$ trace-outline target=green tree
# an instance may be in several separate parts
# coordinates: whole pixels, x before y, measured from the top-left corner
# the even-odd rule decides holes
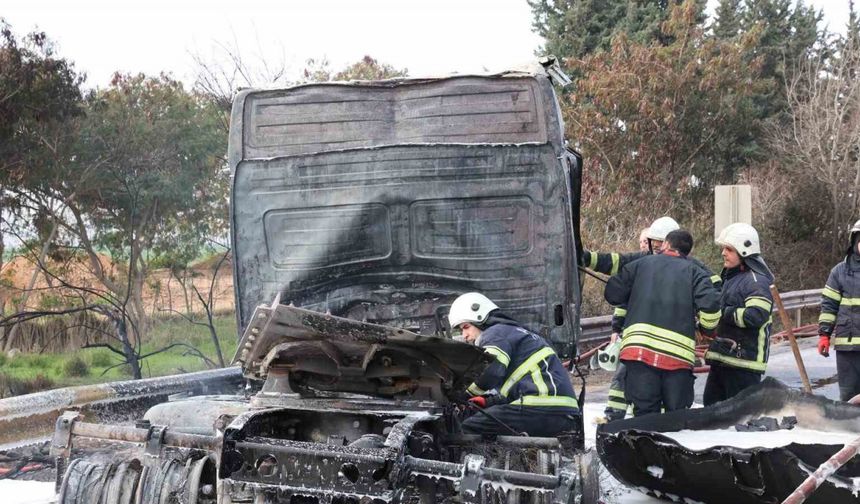
[[[741,0],[720,0],[715,12],[715,18],[713,24],[713,32],[716,37],[723,39],[730,39],[739,35],[741,31]]]
[[[389,64],[382,63],[366,54],[361,60],[348,65],[342,70],[334,72],[329,61],[325,57],[321,60],[309,59],[302,75],[303,82],[319,82],[361,80],[381,80],[402,77],[408,76],[408,69],[398,69]]]
[[[0,269],[3,263],[5,236],[18,233],[17,222],[26,222],[26,219],[15,219],[21,212],[22,201],[19,194],[28,187],[50,177],[51,160],[57,158],[57,146],[66,133],[62,126],[65,121],[81,114],[81,97],[80,86],[84,78],[76,73],[71,62],[55,55],[53,45],[44,32],[33,32],[19,41],[8,24],[0,17]],[[0,316],[5,310],[6,300],[0,295]]]
[[[546,40],[539,53],[555,55],[563,60],[581,58],[596,51],[608,51],[615,36],[624,33],[630,40],[646,44],[656,40],[665,45],[672,42],[668,35],[660,26],[667,20],[672,7],[679,4],[679,0],[528,0],[533,16],[532,29]],[[704,0],[698,0],[697,5],[697,20],[704,20]]]
[[[140,337],[148,325],[142,290],[151,264],[159,255],[174,252],[178,245],[223,232],[225,225],[226,176],[223,170],[223,153],[227,140],[219,124],[220,112],[212,102],[185,90],[181,83],[163,75],[157,77],[116,75],[109,88],[94,92],[87,100],[87,115],[77,123],[78,142],[63,171],[69,180],[77,180],[85,173],[89,184],[72,187],[65,185],[50,188],[51,196],[63,204],[62,225],[89,258],[91,269],[106,289],[119,298],[129,300],[132,336]],[[99,259],[99,250],[107,250],[120,267],[118,272],[110,272]]]
[[[582,75],[564,112],[569,138],[579,141],[588,166],[585,172],[584,193],[590,217],[620,231],[617,240],[650,216],[670,211],[681,217],[708,197],[714,183],[732,180],[739,166],[725,164],[757,126],[751,101],[758,91],[758,61],[748,61],[746,54],[757,41],[750,36],[729,42],[707,37],[699,18],[699,6],[692,0],[674,8],[670,18],[663,26],[665,37],[673,41],[668,45],[638,43],[623,34],[615,38],[611,51],[592,54],[576,62]]]
[[[8,24],[0,18],[0,177],[7,182],[20,181],[27,177],[27,168],[22,157],[31,149],[41,147],[41,129],[44,125],[80,114],[81,93],[80,88],[83,78],[75,72],[72,63],[55,56],[53,44],[43,32],[30,33],[19,43]]]
[[[545,39],[544,46],[538,51],[544,54],[552,54],[562,59],[569,58],[579,58],[596,51],[609,49],[615,28],[627,14],[626,1],[622,0],[528,0],[533,16],[532,26],[534,31]]]
[[[761,79],[769,81],[769,87],[757,96],[755,101],[759,117],[764,119],[785,114],[789,108],[785,92],[785,83],[793,79],[792,70],[802,67],[808,60],[827,56],[830,50],[828,35],[818,28],[823,16],[822,12],[804,5],[802,0],[793,5],[791,0],[747,0],[741,12],[741,30],[747,33],[757,33],[758,43],[750,53],[750,59],[754,58],[761,62]]]

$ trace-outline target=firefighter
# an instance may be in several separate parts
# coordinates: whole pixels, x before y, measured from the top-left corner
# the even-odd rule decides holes
[[[844,259],[833,267],[822,292],[818,350],[821,355],[828,358],[831,342],[836,352],[837,373],[841,400],[848,401],[860,393],[860,308],[860,233],[860,221],[856,221],[850,231],[850,244]]]
[[[618,263],[622,266],[632,261],[660,251],[665,237],[669,232],[680,229],[676,221],[670,217],[661,217],[653,222],[651,226],[642,230],[639,239],[639,252],[624,254],[611,253],[607,254],[596,253],[593,257],[588,250],[584,252],[589,255],[587,259],[594,261],[596,270],[605,273],[609,264],[608,272],[611,272],[614,257],[618,257]],[[595,422],[600,424],[619,419],[623,419],[626,415],[629,405],[624,393],[626,374],[626,369],[622,361],[618,366],[610,384],[607,401],[603,417],[596,418]],[[611,323],[612,333],[609,343],[614,343],[620,334],[624,324],[624,318],[627,311],[625,306],[615,307]],[[719,291],[722,285],[721,277],[712,273],[702,262],[694,258],[689,258],[704,270]]]
[[[632,262],[623,267],[618,275],[609,279],[604,294],[609,303],[618,306],[628,306],[623,329],[620,358],[627,368],[625,391],[626,399],[633,404],[634,415],[660,412],[662,406],[667,411],[689,408],[693,400],[693,367],[695,360],[695,343],[696,317],[703,332],[711,333],[719,321],[719,293],[706,272],[688,257],[693,245],[692,236],[685,230],[674,230],[667,235],[662,245],[662,253],[648,256]]]
[[[759,383],[766,368],[769,352],[769,340],[773,299],[769,288],[773,281],[773,275],[761,256],[760,241],[757,231],[750,225],[743,223],[734,223],[724,228],[715,242],[722,247],[721,253],[724,260],[721,311],[717,334],[705,355],[706,362],[710,365],[703,400],[705,406],[730,398],[749,386]]]
[[[619,363],[608,388],[608,397],[603,417],[598,417],[595,422],[600,424],[625,418],[629,405],[625,397],[624,392],[626,377],[626,368],[623,363]],[[615,344],[620,334],[623,326],[626,309],[616,306],[611,323],[612,333],[610,339],[610,344]],[[639,239],[639,253],[649,253],[652,245],[649,236],[651,228],[647,227],[640,232]]]
[[[639,251],[626,253],[604,253],[593,251],[583,250],[582,261],[583,266],[597,272],[609,275],[616,275],[624,265],[660,251],[664,238],[672,231],[680,229],[678,223],[671,217],[665,216],[657,219],[640,234]],[[719,288],[721,284],[721,276],[713,274],[699,259],[689,258],[706,271],[715,285]]]
[[[476,381],[468,387],[469,401],[516,431],[526,433],[531,436],[552,436],[578,428],[579,408],[568,372],[552,348],[539,336],[529,331],[500,311],[497,305],[480,293],[471,292],[461,295],[452,303],[448,317],[451,328],[460,328],[465,341],[478,345],[495,358]],[[510,435],[510,431],[488,415],[478,413],[463,421],[463,429],[465,433]]]

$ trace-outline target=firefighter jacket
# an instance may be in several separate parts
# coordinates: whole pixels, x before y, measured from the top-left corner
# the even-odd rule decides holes
[[[587,250],[583,250],[583,260],[584,266],[594,271],[608,275],[615,275],[627,264],[634,261],[654,254],[646,251],[642,251],[626,253],[608,253],[594,252]],[[719,289],[722,284],[722,279],[720,275],[715,274],[703,263],[695,258],[689,257],[687,258],[702,268],[708,275],[714,284]]]
[[[588,250],[583,250],[583,258],[587,268],[600,273],[611,275],[617,274],[623,266],[639,259],[652,255],[651,253],[642,251],[627,253],[608,253],[592,252]],[[627,310],[625,306],[617,306],[614,310],[611,326],[613,333],[620,333],[623,328]],[[700,267],[708,276],[714,285],[719,291],[722,287],[722,279],[720,275],[715,274],[703,263],[696,258],[688,257],[688,259]]]
[[[769,287],[773,281],[773,277],[766,268],[760,271],[754,271],[744,264],[736,268],[724,270],[722,275],[724,281],[721,298],[721,315],[717,329],[717,338],[711,344],[705,356],[707,363],[725,365],[761,373],[765,372],[769,351],[769,338],[771,329],[773,300]]]
[[[616,275],[622,267],[629,263],[652,254],[646,251],[642,251],[626,253],[603,253],[595,251],[583,250],[582,262],[584,266],[594,271],[608,275]]]
[[[661,369],[692,368],[695,360],[695,342],[696,316],[704,332],[711,332],[716,326],[719,319],[719,293],[707,273],[692,260],[666,251],[665,253],[641,258],[624,266],[618,275],[610,278],[605,290],[605,298],[610,304],[628,307],[622,334],[621,359],[626,360],[638,360]]]
[[[836,351],[860,351],[860,258],[857,254],[851,253],[846,258],[832,269],[822,293],[821,304],[821,311],[819,319],[819,333],[833,337],[832,343]]]
[[[548,407],[556,409],[575,410],[579,408],[568,372],[552,348],[539,336],[519,326],[501,323],[497,323],[483,331],[477,344],[496,359],[466,391],[473,396],[484,395],[495,388],[504,402],[516,405]]]

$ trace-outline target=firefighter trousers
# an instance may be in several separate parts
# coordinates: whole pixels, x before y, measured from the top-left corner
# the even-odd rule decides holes
[[[638,361],[625,361],[626,373],[625,396],[628,402],[633,404],[633,415],[638,416],[651,413],[660,413],[661,407],[667,411],[689,408],[692,404],[694,396],[693,385],[695,380],[691,369],[665,370],[654,367]]]
[[[840,396],[841,401],[848,401],[856,395],[860,393],[860,351],[842,351],[836,350],[836,357],[837,371]]]
[[[712,363],[710,367],[703,396],[703,400],[704,406],[708,406],[717,402],[725,400],[733,397],[746,388],[758,384],[761,380],[762,374],[754,371]]]
[[[502,404],[489,407],[483,410],[518,432],[526,432],[529,436],[540,437],[553,437],[563,432],[573,431],[579,429],[579,421],[576,415],[568,411],[545,407],[526,406],[507,404]],[[463,433],[470,434],[515,435],[499,423],[481,412],[476,412],[462,423]]]
[[[628,407],[628,403],[624,393],[626,384],[626,367],[624,363],[619,363],[610,385],[608,392],[608,398],[604,412],[606,419],[610,421],[624,419],[626,415]]]

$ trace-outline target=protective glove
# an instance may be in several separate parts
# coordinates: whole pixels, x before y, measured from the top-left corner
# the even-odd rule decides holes
[[[468,402],[482,409],[487,407],[487,398],[483,396],[475,396],[477,397],[472,397],[468,399]]]
[[[818,346],[817,346],[819,354],[825,357],[829,357],[830,337],[823,334],[819,336]]]

